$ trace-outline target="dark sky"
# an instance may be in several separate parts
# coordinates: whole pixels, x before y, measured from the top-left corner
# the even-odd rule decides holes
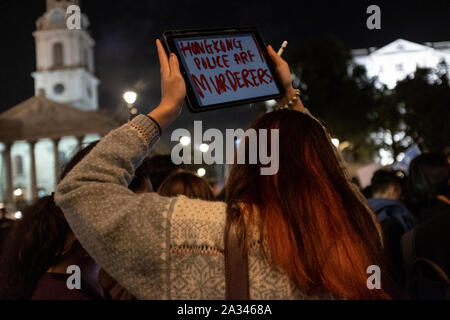
[[[91,22],[91,33],[97,43],[96,54],[96,74],[100,79],[100,104],[102,109],[113,110],[121,103],[123,90],[135,87],[140,93],[138,104],[142,112],[150,110],[159,100],[159,78],[154,41],[165,30],[173,29],[252,25],[258,27],[266,41],[278,48],[283,40],[288,40],[291,44],[324,35],[334,35],[342,40],[351,48],[382,46],[393,40],[400,38],[418,42],[426,42],[450,40],[450,0],[390,1],[299,0],[295,1],[239,0],[218,1],[208,0],[120,0],[83,0],[82,11],[87,14]],[[0,112],[5,110],[30,97],[34,91],[30,73],[35,70],[35,51],[32,33],[35,29],[35,21],[45,10],[45,0],[22,1],[12,0],[0,0],[0,33],[2,37],[0,55]],[[366,8],[371,4],[378,4],[381,8],[383,29],[374,31],[366,29]],[[215,116],[230,114],[226,111],[216,111]]]

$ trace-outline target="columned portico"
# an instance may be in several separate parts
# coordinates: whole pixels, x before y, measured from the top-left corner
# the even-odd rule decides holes
[[[83,144],[84,136],[78,136],[76,137],[77,141],[77,151],[79,151],[83,148]]]
[[[6,179],[6,203],[12,204],[13,200],[13,178],[12,171],[11,152],[11,148],[12,144],[10,143],[5,143],[5,148],[3,152],[4,160],[5,158]]]
[[[60,172],[59,153],[59,146],[60,138],[54,138],[56,139],[52,139],[54,156],[54,164],[55,164],[54,169],[55,183],[55,187],[59,182],[60,176]]]
[[[36,200],[38,195],[37,192],[37,183],[36,164],[35,149],[36,141],[29,141],[30,147],[30,169],[31,189],[31,199],[32,201]]]
[[[9,210],[14,210],[15,206],[26,206],[25,201],[37,200],[40,190],[47,195],[53,191],[55,185],[59,182],[62,160],[66,160],[83,147],[82,143],[87,136],[95,134],[104,135],[119,125],[117,121],[98,111],[98,80],[95,76],[94,50],[95,44],[88,31],[89,21],[85,14],[81,14],[81,30],[68,30],[65,19],[67,6],[80,4],[80,0],[46,0],[46,11],[36,22],[37,31],[33,33],[36,43],[36,72],[32,73],[35,86],[35,95],[0,114],[0,143],[4,144],[3,156],[5,165],[0,167],[4,176],[0,180],[5,195],[3,201],[9,205]],[[76,137],[76,143],[71,139],[70,144],[66,144],[65,137]]]

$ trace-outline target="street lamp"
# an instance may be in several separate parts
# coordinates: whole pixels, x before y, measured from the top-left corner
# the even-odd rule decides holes
[[[134,103],[136,102],[137,98],[137,93],[132,91],[128,91],[123,94],[123,97],[129,109],[130,114],[133,116],[137,114],[138,112],[139,111],[135,108],[134,107]]]
[[[128,91],[124,93],[123,97],[127,104],[132,105],[136,102],[137,98],[137,94],[135,92],[131,91]]]
[[[13,191],[15,192],[13,192],[14,196],[19,197],[23,195],[23,190],[20,188],[17,189]]]

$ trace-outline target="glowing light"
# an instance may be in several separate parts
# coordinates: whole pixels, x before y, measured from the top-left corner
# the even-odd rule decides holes
[[[345,150],[343,149],[349,148],[351,147],[351,143],[347,141],[345,141],[343,142],[338,144],[338,147],[340,151]]]
[[[276,106],[277,104],[276,100],[269,100],[265,102],[266,106],[272,108]]]
[[[209,149],[209,145],[203,143],[203,145],[202,143],[199,147],[199,149],[202,153],[206,153]]]
[[[382,166],[386,166],[390,165],[394,163],[394,158],[393,160],[392,152],[388,150],[384,149],[380,149],[379,152],[380,161]]]
[[[205,176],[206,172],[207,171],[203,168],[199,168],[197,171],[198,176],[202,177]]]
[[[401,171],[397,171],[396,174],[396,176],[403,179],[404,177],[405,179],[405,174]]]
[[[15,219],[22,219],[23,216],[21,211],[17,211],[14,215]]]
[[[46,196],[47,194],[48,193],[44,190],[39,190],[38,193],[38,198],[41,198]]]
[[[400,162],[401,161],[404,159],[405,155],[405,153],[399,153],[396,158],[396,160]]]
[[[191,138],[187,136],[184,136],[180,138],[180,144],[184,146],[188,146],[191,142]]]
[[[19,197],[23,195],[23,190],[19,188],[17,189],[13,192],[14,196]]]
[[[340,143],[339,139],[334,138],[330,140],[332,141],[332,142],[335,147],[338,147]]]
[[[123,97],[125,101],[129,104],[134,104],[136,102],[137,98],[137,94],[135,92],[131,91],[128,91],[124,93]]]

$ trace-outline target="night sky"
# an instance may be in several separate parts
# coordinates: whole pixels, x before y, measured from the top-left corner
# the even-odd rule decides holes
[[[283,40],[288,40],[291,44],[315,37],[327,35],[337,36],[350,48],[382,46],[398,38],[419,42],[450,41],[450,0],[394,1],[321,1],[317,0],[277,1],[258,0],[254,1],[239,0],[215,1],[184,0],[180,1],[156,0],[113,1],[109,0],[83,0],[82,11],[87,14],[91,22],[91,33],[96,42],[96,75],[101,81],[100,89],[100,108],[110,111],[115,110],[122,102],[121,94],[129,88],[139,91],[138,105],[141,112],[148,112],[159,102],[159,70],[154,41],[165,30],[191,28],[238,26],[257,26],[267,42],[278,48]],[[34,92],[33,83],[30,73],[35,70],[35,48],[32,33],[35,29],[35,20],[45,12],[45,0],[22,1],[14,0],[0,0],[0,27],[1,33],[0,70],[0,112],[5,110],[32,96]],[[366,28],[366,9],[371,3],[381,6],[382,29],[373,31]],[[212,119],[208,126],[214,126],[214,120],[227,118],[230,111],[215,111],[200,117]],[[240,118],[239,112],[248,113],[248,108],[237,107],[233,113],[232,119]],[[185,121],[194,117],[187,111],[183,111]]]

